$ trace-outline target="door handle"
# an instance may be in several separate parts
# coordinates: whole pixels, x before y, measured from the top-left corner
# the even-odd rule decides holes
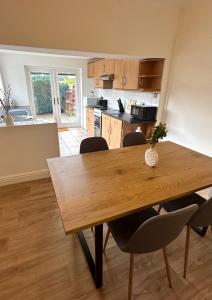
[[[61,103],[60,102],[60,100],[57,96],[57,104]]]

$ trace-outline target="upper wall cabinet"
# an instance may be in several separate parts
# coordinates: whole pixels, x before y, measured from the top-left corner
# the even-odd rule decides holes
[[[95,79],[94,84],[95,88],[112,89],[113,87],[113,82],[111,81],[104,81],[100,79],[100,76],[107,74],[113,74],[114,72],[114,61],[111,59],[102,59],[94,62],[94,67]]]
[[[161,84],[163,72],[164,62],[164,58],[151,58],[153,59],[138,60],[104,59],[100,59],[94,62],[88,64],[88,78],[94,78],[94,84],[95,88],[111,89],[130,90],[140,90],[144,92],[161,92]],[[114,80],[101,80],[99,76],[105,75],[109,75],[114,73]]]
[[[112,59],[103,59],[103,74],[101,75],[108,74],[106,75],[110,74],[114,74],[114,60]]]
[[[87,66],[87,77],[89,78],[93,78],[95,75],[95,67],[94,62],[90,62],[92,63],[88,63]]]
[[[156,59],[148,59],[142,60],[140,61],[139,76],[139,89],[145,92],[160,92],[161,90],[161,84],[163,72],[164,64],[164,59],[160,58]]]
[[[117,89],[132,90],[138,90],[139,62],[138,60],[115,60],[114,77],[113,88]]]

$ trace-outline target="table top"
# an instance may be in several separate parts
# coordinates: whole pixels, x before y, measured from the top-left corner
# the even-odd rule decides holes
[[[212,158],[206,156],[171,142],[161,142],[156,146],[159,156],[159,163],[157,167],[153,168],[148,167],[144,162],[144,153],[149,145],[143,145],[79,155],[48,159],[48,164],[58,204],[66,234],[79,231],[83,229],[109,221],[144,208],[151,207],[157,204],[212,186]]]

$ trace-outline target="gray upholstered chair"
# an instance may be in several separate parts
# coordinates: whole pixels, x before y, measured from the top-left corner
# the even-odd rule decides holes
[[[186,246],[185,252],[184,273],[184,277],[185,279],[187,274],[188,258],[189,253],[190,235],[190,231],[191,227],[195,229],[196,232],[198,227],[203,227],[202,231],[210,225],[212,225],[212,196],[208,201],[197,194],[192,194],[187,196],[180,198],[176,200],[170,201],[162,205],[162,206],[165,210],[169,212],[173,211],[177,211],[177,210],[192,204],[197,204],[199,207],[195,214],[193,215],[191,219],[187,225]]]
[[[187,195],[171,201],[166,202],[163,204],[159,206],[159,208],[158,212],[160,212],[161,208],[162,208],[168,212],[171,212],[185,207],[193,204],[197,204],[199,207],[203,205],[207,200],[199,195],[195,193],[193,193],[188,195]],[[199,235],[203,236],[206,234],[208,226],[192,226],[193,230],[196,231]]]
[[[133,133],[129,133],[124,136],[123,143],[123,147],[134,146],[139,145],[146,144],[146,139],[143,133],[139,132],[131,132]]]
[[[128,288],[128,299],[132,300],[133,271],[134,267],[134,254],[139,254],[151,252],[161,249],[163,249],[163,253],[164,257],[169,286],[172,287],[170,274],[168,260],[166,253],[166,246],[174,240],[175,240],[189,221],[194,213],[198,210],[198,205],[192,205],[168,214],[160,215],[152,208],[141,211],[121,218],[108,223],[108,226],[117,244],[122,251],[130,253],[129,287]]]
[[[143,133],[139,132],[133,132],[125,135],[123,141],[123,147],[134,146],[144,144],[146,144],[146,139]],[[110,234],[110,232],[109,227],[106,234],[106,236],[103,249],[105,251]]]
[[[83,139],[80,145],[80,154],[94,152],[100,151],[109,150],[109,148],[105,139],[101,137],[91,137]]]

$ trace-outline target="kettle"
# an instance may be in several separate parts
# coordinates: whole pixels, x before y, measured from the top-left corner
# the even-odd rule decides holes
[[[124,111],[125,111],[122,103],[120,98],[116,101],[118,102],[119,110],[120,113],[124,113]]]

